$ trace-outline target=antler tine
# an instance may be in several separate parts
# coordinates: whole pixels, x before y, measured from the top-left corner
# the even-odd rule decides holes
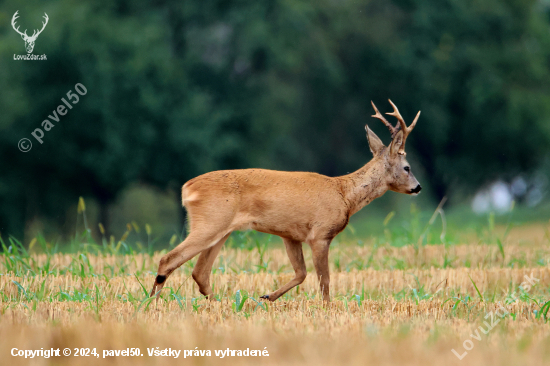
[[[389,130],[391,134],[392,140],[399,130],[399,126],[397,124],[395,127],[390,124],[378,110],[372,100],[371,102],[372,106],[376,113],[377,114],[370,116],[376,118],[383,122]]]
[[[18,25],[16,29],[16,19],[19,18],[18,11],[18,9],[13,16],[12,18],[12,22],[11,23],[14,30],[21,35],[25,35],[26,37],[26,29],[24,33],[23,33],[19,31],[19,27]]]
[[[42,17],[45,19],[45,22],[42,22],[43,26],[41,30],[39,31],[38,32],[36,35],[37,36],[43,31],[46,26],[48,22],[49,18],[45,12],[45,16]]]
[[[397,118],[401,127],[403,131],[403,141],[401,146],[399,150],[399,154],[405,155],[405,143],[408,136],[411,133],[415,126],[419,118],[421,112],[419,111],[416,116],[415,118],[409,127],[407,127],[405,122],[403,118],[400,114],[397,107],[396,106],[390,99],[389,101],[390,103],[394,109],[394,111],[390,113],[385,113],[392,116],[393,116]]]
[[[418,112],[415,118],[411,124],[408,128],[410,130],[409,132],[413,130],[420,116],[421,112],[422,111],[418,111]]]
[[[396,106],[390,99],[388,99],[394,110],[393,112],[387,112],[386,114],[397,118],[402,130],[403,130],[404,134],[407,134],[407,127],[405,122],[403,118],[400,114],[397,107]]]

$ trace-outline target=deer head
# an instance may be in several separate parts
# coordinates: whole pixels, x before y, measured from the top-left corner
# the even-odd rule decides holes
[[[375,111],[373,117],[378,119],[384,123],[391,133],[392,141],[387,148],[375,133],[366,124],[367,137],[371,150],[375,158],[380,160],[384,164],[386,171],[385,175],[389,189],[393,191],[403,193],[415,195],[420,192],[421,188],[419,183],[412,173],[410,166],[406,159],[405,146],[406,139],[415,126],[420,116],[420,110],[411,124],[408,128],[405,122],[394,103],[390,99],[389,101],[395,111],[386,114],[396,117],[398,121],[395,126],[391,125],[378,110],[372,101],[370,101]]]
[[[20,34],[25,43],[25,46],[27,53],[32,53],[35,43],[37,36],[43,31],[47,24],[49,19],[46,13],[44,17],[45,21],[41,30],[34,30],[32,36],[28,36],[26,33],[26,29],[24,32],[20,32],[18,26],[16,29],[16,20],[19,16],[18,17],[18,12],[17,10],[12,19],[11,23],[13,28],[16,32]]]

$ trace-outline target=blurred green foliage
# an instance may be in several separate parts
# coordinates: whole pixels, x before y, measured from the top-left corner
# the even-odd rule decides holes
[[[432,199],[480,185],[497,177],[507,178],[539,168],[549,156],[550,136],[550,2],[540,0],[417,0],[299,1],[295,0],[157,1],[102,0],[94,1],[6,1],[0,4],[0,111],[0,233],[21,236],[27,222],[41,216],[63,225],[67,208],[81,196],[95,198],[101,207],[100,221],[109,223],[109,207],[125,187],[138,182],[177,192],[186,180],[211,170],[258,167],[287,170],[307,170],[335,176],[356,170],[370,159],[363,127],[367,122],[387,144],[389,137],[380,122],[370,118],[372,99],[383,113],[390,110],[386,100],[391,97],[409,123],[419,109],[422,116],[407,145],[413,168]],[[29,135],[51,113],[76,83],[83,83],[89,92],[45,137],[42,146]],[[13,61],[13,54],[25,54],[23,42],[9,24],[17,9],[22,30],[38,28],[45,11],[51,21],[36,41],[35,54],[47,54],[47,61]],[[17,149],[17,143],[23,136],[33,140],[33,150],[24,154]]]

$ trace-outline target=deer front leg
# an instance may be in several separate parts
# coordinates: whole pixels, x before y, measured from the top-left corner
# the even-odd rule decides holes
[[[330,301],[329,288],[330,281],[329,266],[328,257],[331,240],[314,240],[309,243],[312,250],[313,261],[316,271],[320,285],[320,289],[323,296],[323,301]]]
[[[294,287],[302,283],[305,279],[307,274],[306,267],[303,255],[302,244],[300,241],[291,240],[289,239],[283,238],[284,244],[291,263],[295,271],[295,276],[293,279],[276,291],[268,295],[261,296],[262,299],[267,299],[271,301],[274,301],[281,296]]]

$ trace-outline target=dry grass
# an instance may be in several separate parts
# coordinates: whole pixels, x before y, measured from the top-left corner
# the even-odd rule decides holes
[[[529,245],[508,241],[503,254],[497,246],[482,245],[430,246],[414,248],[336,246],[331,252],[331,304],[324,304],[319,298],[317,278],[312,271],[309,249],[304,250],[310,273],[305,282],[274,303],[258,302],[259,296],[271,291],[292,278],[286,255],[280,248],[268,249],[262,256],[255,250],[224,249],[212,277],[213,290],[220,301],[209,301],[201,297],[193,280],[189,278],[193,262],[171,275],[161,299],[157,302],[147,297],[146,292],[152,284],[159,255],[92,255],[34,254],[9,261],[10,255],[0,257],[0,363],[14,365],[42,364],[79,365],[110,363],[140,365],[186,364],[203,365],[217,364],[390,365],[487,365],[541,365],[550,363],[550,330],[544,318],[536,313],[548,299],[550,284],[550,249],[543,241]],[[31,360],[9,355],[13,347],[20,349],[61,348],[96,348],[101,356],[102,350],[139,347],[146,356],[99,359],[88,357],[63,357]],[[213,350],[226,349],[267,349],[270,357],[191,357],[187,360],[147,356],[147,347]],[[496,311],[514,293],[520,300],[507,306],[509,313],[486,335],[478,331],[484,325],[486,314]],[[474,347],[461,362],[451,351],[465,352],[462,343],[474,336],[477,328],[481,341],[473,340]],[[536,286],[523,292],[517,288],[527,274],[539,280]]]

